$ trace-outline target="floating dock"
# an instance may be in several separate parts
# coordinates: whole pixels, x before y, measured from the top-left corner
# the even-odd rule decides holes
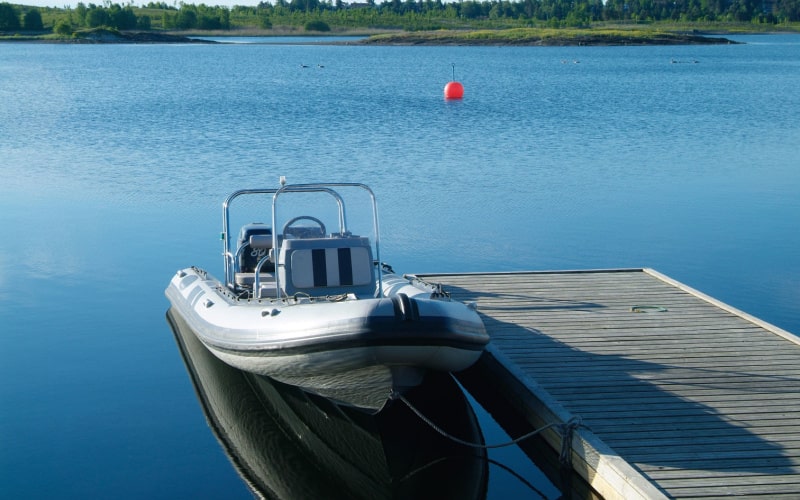
[[[484,356],[464,377],[465,386],[481,401],[481,392],[501,398],[527,421],[528,429],[579,420],[583,424],[572,432],[568,457],[573,470],[602,498],[713,498],[733,495],[800,498],[800,338],[720,302],[651,269],[618,270],[419,275],[423,280],[441,283],[454,299],[476,303],[493,340]],[[541,434],[544,441],[558,453],[562,446],[563,429],[551,428]]]

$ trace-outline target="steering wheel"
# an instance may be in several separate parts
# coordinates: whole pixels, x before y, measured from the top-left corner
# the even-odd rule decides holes
[[[303,216],[298,216],[291,219],[283,226],[282,233],[285,239],[287,235],[287,230],[295,223],[302,220],[309,220],[317,224],[321,232],[321,236],[324,236],[326,233],[326,227],[322,221],[312,216],[302,215]]]

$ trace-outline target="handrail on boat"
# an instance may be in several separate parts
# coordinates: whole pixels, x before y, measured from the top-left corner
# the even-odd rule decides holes
[[[257,300],[262,298],[261,293],[260,273],[263,266],[270,258],[269,253],[259,260],[255,268],[255,272],[253,286],[253,294]],[[277,271],[276,274],[276,281],[277,279]]]
[[[272,212],[273,218],[273,244],[276,244],[276,222],[275,218],[276,214],[276,204],[278,195],[284,192],[321,192],[330,194],[337,202],[339,210],[339,223],[340,233],[344,233],[347,231],[346,226],[345,206],[342,197],[335,191],[323,185],[315,184],[307,184],[303,185],[287,185],[277,190],[273,196]]]
[[[380,262],[380,250],[377,202],[373,191],[367,185],[360,183],[315,183],[313,184],[301,184],[285,185],[274,192],[272,210],[273,246],[276,262],[275,282],[276,286],[276,295],[281,298],[280,274],[277,270],[280,247],[276,229],[277,221],[276,216],[277,200],[280,194],[294,192],[320,192],[327,193],[334,197],[339,206],[339,215],[340,233],[347,233],[344,202],[341,196],[332,188],[345,187],[361,188],[367,192],[371,200],[373,211],[373,225],[375,252],[375,258]],[[375,297],[383,297],[382,273],[378,272],[378,284],[376,288]]]
[[[223,231],[222,235],[223,245],[224,270],[226,286],[230,286],[234,283],[233,269],[234,265],[233,258],[230,247],[230,234],[229,227],[230,223],[229,214],[229,206],[234,199],[245,194],[273,194],[278,190],[274,188],[264,188],[260,189],[245,189],[236,191],[228,196],[223,203]]]
[[[249,194],[269,194],[273,195],[272,208],[272,222],[273,256],[277,263],[280,248],[276,212],[277,199],[280,194],[294,192],[318,192],[330,194],[338,204],[340,233],[345,235],[347,231],[347,225],[344,201],[341,196],[334,188],[343,187],[350,187],[364,189],[368,194],[372,203],[373,213],[373,226],[375,254],[374,258],[377,262],[381,262],[380,253],[380,237],[377,202],[374,193],[370,187],[361,183],[315,183],[311,184],[296,184],[284,185],[280,188],[244,189],[236,191],[228,196],[223,203],[223,230],[222,234],[223,246],[224,270],[226,286],[233,286],[235,263],[242,249],[237,249],[236,256],[231,250],[231,239],[229,205],[239,196]],[[265,256],[257,263],[253,287],[254,296],[261,299],[260,278],[260,270],[270,256]],[[376,288],[375,297],[383,297],[382,274],[378,269],[378,283]],[[275,276],[276,296],[281,298],[280,278],[276,268]]]

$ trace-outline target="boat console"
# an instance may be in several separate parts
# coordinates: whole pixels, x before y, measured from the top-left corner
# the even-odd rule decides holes
[[[329,184],[284,185],[278,189],[254,189],[237,191],[228,197],[223,205],[223,232],[226,286],[240,297],[260,299],[292,297],[298,294],[313,297],[349,296],[358,297],[374,297],[381,294],[380,275],[374,265],[379,259],[377,228],[377,213],[373,192],[363,184],[341,183]],[[230,206],[235,199],[244,195],[259,195],[271,201],[272,209],[271,224],[256,222],[247,223],[240,228],[236,242],[231,241]],[[340,189],[359,191],[366,194],[372,209],[372,217],[361,230],[372,231],[374,237],[356,235],[351,232],[345,212],[344,198],[340,193]],[[284,219],[279,218],[278,197],[289,194],[304,196],[322,196],[313,206],[313,216],[307,213]],[[325,222],[332,228],[330,233]]]

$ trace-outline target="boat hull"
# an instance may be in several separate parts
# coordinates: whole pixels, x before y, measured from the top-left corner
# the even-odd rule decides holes
[[[430,290],[409,285],[408,281],[393,275],[383,276],[387,286],[403,291],[383,298],[291,299],[239,299],[217,280],[200,269],[190,268],[178,271],[165,292],[175,310],[185,321],[201,342],[217,357],[233,367],[275,379],[347,404],[375,410],[380,408],[392,394],[419,385],[427,371],[454,372],[467,368],[479,358],[488,339],[484,326],[476,312],[461,303],[432,297]]]
[[[394,402],[377,415],[369,416],[264,377],[238,370],[219,360],[203,346],[181,318],[171,308],[167,317],[209,425],[240,476],[257,498],[332,499],[433,498],[484,499],[489,475],[486,450],[462,445],[446,438],[425,423],[401,401]],[[445,424],[448,432],[471,443],[484,444],[478,419],[456,382],[448,374],[428,374],[423,384],[409,391],[404,397],[419,411],[434,421]]]

